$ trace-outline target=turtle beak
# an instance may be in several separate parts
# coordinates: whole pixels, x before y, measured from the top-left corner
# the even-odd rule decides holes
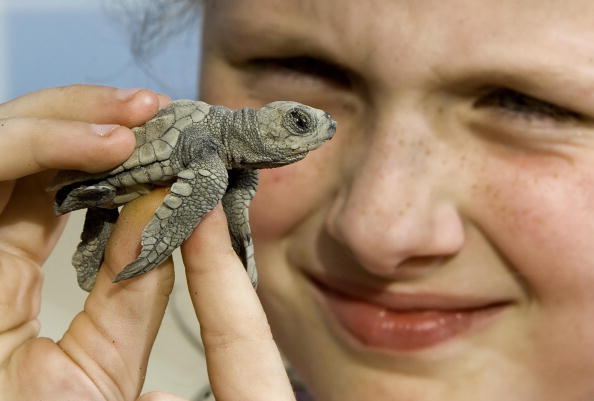
[[[337,125],[336,121],[332,120],[329,126],[327,134],[328,134],[328,140],[333,138],[334,134],[335,134]]]

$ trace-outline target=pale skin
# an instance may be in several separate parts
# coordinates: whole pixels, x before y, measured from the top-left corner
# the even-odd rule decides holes
[[[388,400],[501,400],[503,390],[505,400],[564,400],[587,401],[594,399],[594,248],[594,213],[594,5],[590,0],[560,1],[498,1],[302,0],[219,0],[206,5],[202,97],[207,101],[232,105],[249,104],[256,106],[277,98],[290,98],[325,109],[339,122],[336,139],[297,165],[262,173],[261,186],[251,211],[261,282],[259,293],[278,344],[318,401]],[[485,298],[507,302],[504,311],[482,328],[421,352],[377,352],[355,341],[335,324],[313,294],[310,274],[321,274],[401,293],[426,293]]]
[[[206,101],[235,107],[261,105],[284,97],[328,110],[339,123],[337,137],[300,163],[264,173],[251,213],[261,283],[258,291],[277,343],[318,401],[403,400],[501,400],[590,401],[594,395],[594,269],[592,201],[594,194],[594,6],[590,0],[477,2],[473,0],[432,1],[350,0],[217,0],[206,8],[201,96]],[[82,394],[96,400],[136,400],[139,394],[144,369],[172,281],[170,264],[118,286],[110,283],[114,267],[135,258],[138,234],[159,196],[132,204],[109,249],[106,264],[84,310],[58,345],[35,338],[41,264],[59,233],[60,221],[49,217],[14,228],[14,216],[25,223],[40,215],[8,203],[2,215],[2,294],[26,294],[18,304],[15,295],[0,300],[3,307],[0,385],[10,385],[7,401],[31,388],[39,392],[28,399],[61,399]],[[263,314],[239,262],[228,246],[223,216],[215,210],[185,245],[184,254],[191,292],[201,324],[216,400],[289,400],[293,398]],[[505,310],[484,327],[422,352],[400,353],[377,352],[347,339],[313,298],[306,275],[324,273],[401,292],[432,292],[506,300]],[[49,168],[76,167],[93,171],[114,165],[125,158],[130,137],[124,127],[100,139],[79,123],[72,123],[71,139],[83,151],[99,141],[112,152],[99,151],[83,161],[52,147],[32,147],[24,135],[35,135],[36,129],[9,130],[10,124],[0,127],[8,143],[0,147],[4,183]],[[32,117],[71,120],[130,125],[146,120],[165,100],[143,90],[131,122],[115,110],[119,104],[108,89],[77,88],[65,98],[58,92],[41,93],[0,107],[0,117]],[[69,372],[67,386],[51,387],[50,374]],[[542,102],[522,101],[496,88],[507,88]],[[142,400],[177,400],[168,394],[148,394]],[[49,201],[38,185],[36,200],[49,209]],[[21,153],[35,155],[5,164],[6,157]],[[46,352],[28,353],[37,346]],[[24,187],[34,180],[19,179]]]

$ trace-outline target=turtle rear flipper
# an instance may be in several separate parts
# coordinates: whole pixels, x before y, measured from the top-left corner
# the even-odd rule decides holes
[[[72,263],[76,270],[79,287],[88,292],[93,288],[99,269],[104,258],[104,252],[109,238],[117,220],[119,215],[118,209],[107,209],[90,207],[87,212],[83,230],[81,236],[81,240],[72,259]]]
[[[55,197],[54,208],[56,215],[61,215],[76,210],[85,208],[102,206],[110,203],[116,197],[116,188],[108,183],[102,182],[96,184],[85,186],[67,186],[59,190]]]
[[[254,288],[257,287],[258,279],[253,248],[253,244],[249,222],[249,205],[256,191],[258,180],[258,170],[235,169],[229,172],[229,185],[227,191],[222,200],[224,210],[227,217],[229,230],[233,247],[235,251],[242,261]]]

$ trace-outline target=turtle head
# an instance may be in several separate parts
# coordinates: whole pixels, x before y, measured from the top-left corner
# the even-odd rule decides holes
[[[303,159],[309,151],[315,149],[327,140],[332,138],[336,130],[336,123],[325,111],[290,101],[275,101],[256,111],[256,122],[258,134],[258,146],[262,155],[261,167],[274,167],[291,163]]]

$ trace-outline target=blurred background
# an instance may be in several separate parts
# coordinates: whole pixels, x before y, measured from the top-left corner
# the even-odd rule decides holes
[[[117,0],[0,0],[0,103],[37,89],[76,83],[100,84],[128,88],[148,88],[165,93],[174,98],[196,98],[199,33],[199,18],[187,19],[176,35],[169,35],[140,61],[130,51],[130,32],[134,30],[139,15],[121,8],[121,2]],[[158,390],[170,392],[194,400],[207,382],[204,365],[197,341],[199,337],[194,313],[185,290],[185,280],[178,279],[161,329],[150,362],[144,391]],[[45,278],[43,300],[40,318],[42,326],[41,335],[59,340],[70,321],[82,308],[86,294],[77,287],[75,273],[69,262],[81,232],[83,213],[74,213],[56,250],[44,267]],[[179,253],[175,255],[177,278],[184,278]],[[137,0],[136,5],[146,2]]]

